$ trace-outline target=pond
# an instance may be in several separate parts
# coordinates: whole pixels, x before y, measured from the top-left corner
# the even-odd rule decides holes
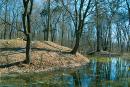
[[[65,69],[60,71],[56,71],[43,73],[39,73],[21,74],[16,74],[14,73],[6,75],[2,75],[0,78],[0,87],[130,87],[130,61],[127,60],[122,58],[102,58],[98,58],[92,57],[94,58],[90,58],[90,63],[86,65],[76,69]]]

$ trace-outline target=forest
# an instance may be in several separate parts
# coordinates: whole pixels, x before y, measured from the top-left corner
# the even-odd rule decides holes
[[[82,51],[86,52],[94,50],[97,51],[103,50],[106,51],[121,51],[125,52],[129,51],[129,29],[130,15],[129,17],[130,11],[129,0],[76,0],[70,0],[72,1],[66,0],[46,0],[48,1],[34,0],[32,5],[32,7],[27,6],[23,6],[24,3],[20,0],[15,0],[17,1],[11,0],[1,0],[0,3],[1,8],[0,11],[0,25],[1,29],[0,30],[0,38],[3,39],[9,39],[20,38],[24,39],[27,38],[25,34],[24,26],[22,26],[23,21],[22,16],[22,15],[26,14],[26,12],[22,12],[26,9],[27,9],[31,8],[32,10],[29,15],[30,15],[30,29],[28,32],[30,35],[31,40],[49,41],[56,42],[69,47],[73,47],[76,45],[75,42],[80,42],[79,47],[79,51],[83,50]],[[29,4],[30,2],[29,1],[27,0]],[[79,39],[81,40],[76,40]]]
[[[57,83],[53,83],[52,86],[46,84],[37,87],[98,87],[129,87],[130,83],[130,78],[128,73],[130,72],[130,62],[125,61],[129,61],[130,53],[130,0],[0,0],[0,61],[0,73],[11,72],[21,70],[21,72],[26,71],[32,72],[37,70],[39,71],[43,69],[43,71],[49,67],[62,67],[61,65],[75,69],[77,70],[72,71],[65,71],[69,73],[61,75],[64,70],[59,71],[60,75],[58,77],[62,79],[61,84]],[[92,82],[90,82],[88,78],[84,76],[86,72],[89,77],[88,72],[94,73],[95,71],[90,71],[97,67],[96,72],[96,76],[91,78]],[[124,86],[125,83],[119,84],[117,85],[118,82],[106,82],[106,80],[121,81],[116,78],[127,78],[127,85]],[[84,71],[78,72],[76,66],[81,66],[87,64]],[[64,83],[67,79],[71,84],[70,77],[72,80],[72,77],[76,79],[73,83],[73,86],[68,86],[68,83]],[[37,76],[36,78],[32,75],[27,78],[29,78],[40,79],[39,75],[44,76],[46,75],[33,74]],[[50,77],[56,76],[51,74],[46,77],[48,77],[47,81],[50,81]],[[100,82],[105,78],[104,86]],[[87,79],[87,82],[83,82],[81,78]],[[99,69],[101,66],[104,73],[102,73]],[[103,68],[103,65],[109,69],[105,70],[106,68]],[[124,69],[125,75],[121,73]],[[127,68],[122,68],[123,64]],[[7,80],[2,80],[4,84]],[[106,77],[102,76],[107,73]],[[54,84],[58,84],[58,86],[54,86]],[[0,85],[3,85],[0,80]],[[15,82],[16,78],[12,81]],[[91,67],[87,70],[87,67]],[[22,78],[22,76],[16,75]],[[13,83],[10,80],[9,83]],[[19,87],[25,87],[24,85]],[[44,80],[43,78],[41,82]],[[10,71],[6,70],[9,69]],[[58,82],[58,80],[55,81]]]

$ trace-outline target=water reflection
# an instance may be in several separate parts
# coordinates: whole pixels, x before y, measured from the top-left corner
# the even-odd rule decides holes
[[[109,61],[101,62],[100,62],[94,58],[94,60],[93,58],[88,66],[85,66],[76,71],[76,72],[70,74],[74,77],[74,82],[76,84],[70,87],[129,87],[130,85],[130,76],[129,78],[130,74],[129,67],[130,67],[128,62],[127,61],[120,58],[110,58]]]
[[[45,74],[41,73],[40,74],[24,75],[19,75],[15,77],[11,77],[7,76],[5,77],[1,77],[0,87],[4,87],[2,85],[12,84],[9,86],[5,86],[7,87],[11,87],[11,85],[15,85],[15,87],[130,87],[130,65],[129,61],[119,58],[91,58],[91,62],[89,64],[78,69],[72,70],[66,70],[58,72],[54,72]]]

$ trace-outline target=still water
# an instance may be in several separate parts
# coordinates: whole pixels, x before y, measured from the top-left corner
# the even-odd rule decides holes
[[[21,74],[14,74],[14,73],[6,75],[2,75],[0,78],[0,87],[130,87],[130,61],[125,59],[119,58],[97,58],[93,57],[95,58],[90,58],[91,62],[88,64],[77,69],[65,69],[60,71],[56,71],[44,73],[39,73]]]

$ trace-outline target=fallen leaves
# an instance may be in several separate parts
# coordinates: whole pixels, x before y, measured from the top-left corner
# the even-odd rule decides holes
[[[35,72],[46,71],[62,68],[71,68],[75,67],[80,66],[83,64],[85,64],[89,62],[89,60],[85,57],[82,55],[78,53],[75,55],[65,53],[63,52],[67,52],[71,50],[72,49],[62,46],[61,46],[52,42],[47,41],[43,42],[37,41],[33,41],[32,44],[32,50],[31,54],[32,60],[32,64],[29,65],[25,64],[24,65],[22,64],[18,66],[14,66],[7,68],[1,68],[0,71],[1,73],[12,72],[20,72],[18,73],[25,72]],[[7,51],[4,52],[8,57],[10,63],[21,61],[25,59],[25,49],[24,52],[18,51],[16,52],[15,50],[12,54],[8,55]],[[18,40],[14,41],[16,40],[12,40],[10,41],[9,39],[8,43],[12,45],[11,46],[13,49],[13,45],[11,44],[15,43],[14,49],[16,47],[23,47],[25,46],[25,42],[18,39]],[[4,56],[0,56],[1,59],[2,57],[4,61],[0,61],[1,65],[3,63],[7,63],[7,61],[6,61]],[[2,42],[1,40],[1,43],[5,43],[7,42],[3,40]],[[0,44],[1,47],[3,45],[1,44]],[[8,45],[7,47],[9,47]],[[23,45],[20,45],[21,44]],[[37,49],[38,48],[40,49]]]

